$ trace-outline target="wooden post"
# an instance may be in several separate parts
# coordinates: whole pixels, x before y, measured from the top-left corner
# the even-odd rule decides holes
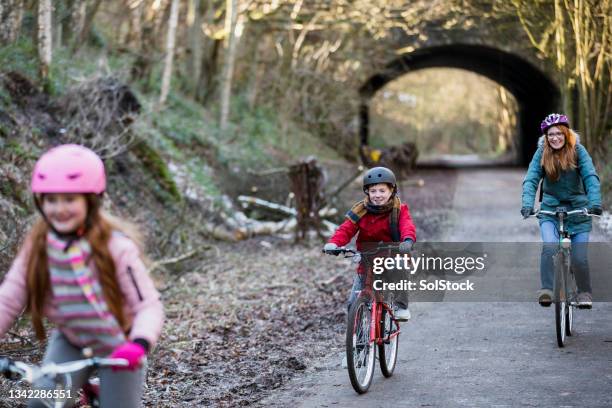
[[[297,215],[296,242],[305,238],[309,229],[313,228],[321,239],[325,239],[320,231],[323,225],[319,215],[319,210],[322,206],[324,198],[322,190],[324,182],[324,177],[322,168],[318,164],[315,158],[309,158],[290,166],[289,171],[289,177],[291,186],[291,190],[295,196]]]

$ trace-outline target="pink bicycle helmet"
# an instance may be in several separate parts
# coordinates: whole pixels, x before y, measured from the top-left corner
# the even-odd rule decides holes
[[[106,187],[106,179],[104,165],[99,156],[94,152],[86,147],[74,144],[59,145],[43,154],[36,163],[33,171],[31,187],[33,193],[91,193],[100,194],[104,192]]]
[[[563,125],[569,128],[569,122],[567,116],[563,114],[551,113],[541,122],[541,130],[544,134],[548,128],[558,125]]]

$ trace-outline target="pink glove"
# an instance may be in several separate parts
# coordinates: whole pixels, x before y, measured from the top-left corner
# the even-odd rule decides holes
[[[146,356],[146,352],[145,348],[141,345],[137,343],[129,341],[115,348],[115,349],[110,356],[110,358],[122,358],[128,361],[128,367],[119,367],[113,368],[114,371],[119,370],[134,370],[140,366],[142,358]]]

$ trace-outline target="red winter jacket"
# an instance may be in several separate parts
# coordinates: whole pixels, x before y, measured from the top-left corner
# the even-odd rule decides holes
[[[337,229],[329,241],[339,246],[343,246],[349,243],[354,235],[358,233],[356,244],[357,250],[362,250],[362,243],[371,242],[392,242],[392,240],[389,223],[389,213],[381,214],[375,214],[367,212],[356,224],[347,218]],[[408,238],[416,242],[416,229],[411,217],[407,204],[402,203],[400,209],[398,224],[400,233],[400,240],[403,241]]]

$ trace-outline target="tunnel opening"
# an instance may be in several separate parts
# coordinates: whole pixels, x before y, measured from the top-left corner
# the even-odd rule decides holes
[[[375,94],[389,83],[408,73],[429,68],[455,68],[473,72],[494,81],[509,91],[516,101],[517,109],[516,163],[522,165],[527,165],[536,148],[539,134],[539,123],[547,114],[556,110],[559,105],[560,95],[558,88],[543,72],[524,59],[504,51],[492,47],[460,44],[424,48],[401,56],[387,65],[385,69],[369,78],[360,89],[361,101],[359,115],[359,136],[361,145],[369,145],[371,129],[370,122],[370,105]]]
[[[438,166],[508,165],[518,163],[518,139],[517,102],[507,89],[487,78],[473,72],[454,68],[428,68],[407,73],[389,82],[370,99],[368,144],[372,149],[384,149],[409,142],[415,145],[419,153],[417,163],[419,167]]]

